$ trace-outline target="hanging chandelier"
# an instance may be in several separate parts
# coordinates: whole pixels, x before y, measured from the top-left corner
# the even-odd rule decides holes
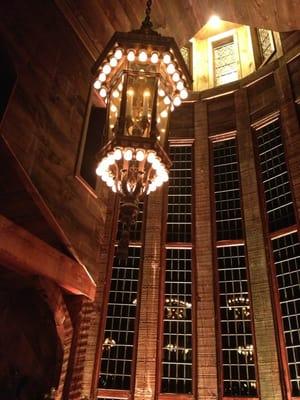
[[[97,164],[96,173],[106,184],[114,192],[120,196],[120,220],[123,227],[118,249],[119,258],[127,259],[130,227],[135,224],[139,212],[138,203],[146,195],[153,192],[167,181],[171,162],[168,155],[168,124],[170,112],[180,105],[188,96],[188,89],[191,85],[191,77],[180,51],[173,38],[162,36],[152,29],[152,23],[150,18],[152,1],[148,0],[145,13],[145,18],[140,29],[126,33],[116,32],[111,39],[96,63],[93,71],[95,75],[94,88],[107,104],[107,113],[104,144],[97,154]]]

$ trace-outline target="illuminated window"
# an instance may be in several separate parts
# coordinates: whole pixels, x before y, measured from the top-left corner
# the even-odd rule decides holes
[[[129,255],[126,266],[115,257],[112,273],[111,283],[106,321],[106,324],[102,346],[102,355],[99,382],[98,387],[101,389],[116,389],[129,390],[131,385],[133,354],[133,349],[136,324],[135,325],[138,289],[140,256],[141,247],[129,247]]]
[[[292,396],[300,396],[300,253],[299,234],[295,228],[296,221],[294,207],[284,149],[280,126],[280,120],[278,119],[256,131],[256,139],[258,146],[258,151],[260,171],[260,179],[263,184],[265,209],[268,217],[269,238],[271,239],[271,249],[273,253],[273,264],[272,273],[278,283],[274,289],[275,299],[278,305],[278,315],[281,322],[279,332],[286,351],[287,361],[283,360],[283,365],[287,362],[288,372],[286,378],[291,390]]]
[[[236,138],[212,143],[215,204],[216,218],[216,264],[218,273],[217,277],[219,288],[219,301],[220,309],[219,313],[221,358],[222,368],[222,379],[223,395],[227,397],[257,397],[257,387],[255,365],[255,352],[252,328],[251,302],[250,300],[247,267],[242,219],[242,211],[240,197],[240,182]]]
[[[264,188],[266,210],[268,215],[269,229],[272,232],[277,230],[295,224],[295,219],[292,196],[287,168],[285,161],[285,156],[280,127],[280,121],[276,120],[257,131],[257,139],[261,174],[261,178]]]
[[[259,28],[257,31],[261,53],[263,61],[264,62],[267,60],[274,54],[275,50],[275,45],[272,31],[264,29]]]
[[[192,205],[192,146],[170,146],[170,157],[173,163],[171,169],[170,174],[168,196],[168,209],[167,232],[167,242],[191,242],[191,227]]]
[[[182,55],[186,65],[190,71],[191,73],[192,71],[192,48],[191,44],[187,44],[187,45],[181,47],[180,50],[180,51]]]
[[[220,85],[228,83],[239,79],[238,62],[238,58],[236,44],[233,36],[229,36],[219,41],[212,42],[213,48],[213,57],[214,67],[215,81],[215,85]]]
[[[170,157],[173,163],[170,175],[168,198],[167,242],[165,276],[163,334],[163,348],[161,393],[177,393],[188,394],[192,393],[192,285],[192,169],[192,146],[170,146]],[[184,248],[180,248],[178,242],[184,242]],[[173,247],[167,247],[173,243]]]

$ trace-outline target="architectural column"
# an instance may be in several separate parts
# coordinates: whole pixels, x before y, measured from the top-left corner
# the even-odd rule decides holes
[[[271,293],[262,222],[260,211],[258,187],[257,184],[255,162],[248,107],[247,93],[245,89],[241,89],[235,94],[236,116],[236,120],[238,136],[242,197],[244,213],[246,241],[248,257],[249,272],[251,285],[252,309],[253,316],[258,370],[257,372],[261,398],[263,400],[278,400],[283,399],[281,390],[279,368],[273,315]]]
[[[300,212],[300,170],[299,165],[300,143],[300,132],[299,123],[294,100],[286,64],[277,69],[274,74],[276,85],[279,96],[282,131],[283,138],[285,145],[286,158],[289,170],[292,191],[294,196],[295,204],[299,218]]]
[[[218,398],[217,364],[216,345],[214,295],[215,291],[214,284],[214,272],[212,243],[211,212],[210,181],[208,130],[207,115],[207,107],[205,102],[195,102],[195,135],[194,152],[195,156],[194,161],[194,191],[195,213],[194,221],[195,229],[194,244],[196,249],[194,266],[196,267],[195,303],[196,307],[195,320],[197,336],[196,334],[197,345],[196,349],[197,379],[197,391],[196,395],[199,400],[214,400]]]
[[[146,225],[144,229],[145,233],[143,251],[143,261],[141,268],[142,277],[140,290],[137,340],[136,347],[137,349],[135,387],[134,398],[138,400],[154,399],[155,395],[157,378],[157,358],[158,350],[157,346],[159,342],[158,337],[158,330],[160,314],[160,280],[161,276],[162,236],[162,230],[163,224],[162,220],[163,210],[163,193],[161,189],[153,193],[148,197]]]

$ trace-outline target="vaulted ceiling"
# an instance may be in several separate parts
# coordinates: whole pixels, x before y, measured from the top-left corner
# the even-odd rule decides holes
[[[218,14],[223,20],[258,27],[262,27],[281,32],[300,29],[300,0],[153,0],[152,13],[152,19],[155,27],[163,34],[173,36],[179,44],[183,44],[198,32],[212,14]],[[58,5],[84,43],[91,55],[96,58],[103,47],[115,31],[128,31],[138,28],[144,15],[146,0],[54,0]]]

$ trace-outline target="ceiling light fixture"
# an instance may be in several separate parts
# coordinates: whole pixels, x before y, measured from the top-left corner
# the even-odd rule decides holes
[[[122,224],[122,231],[117,254],[122,259],[127,260],[130,228],[135,224],[139,212],[138,203],[141,199],[168,181],[168,174],[171,163],[167,152],[168,144],[168,117],[174,106],[179,106],[182,99],[187,98],[187,90],[191,85],[191,78],[180,51],[173,38],[162,36],[152,29],[152,23],[150,18],[152,1],[148,0],[146,4],[145,17],[140,29],[126,33],[116,32],[111,39],[95,65],[94,69],[95,77],[94,88],[104,100],[107,105],[107,119],[104,144],[97,154],[97,167],[96,172],[112,191],[120,195],[120,220]]]

